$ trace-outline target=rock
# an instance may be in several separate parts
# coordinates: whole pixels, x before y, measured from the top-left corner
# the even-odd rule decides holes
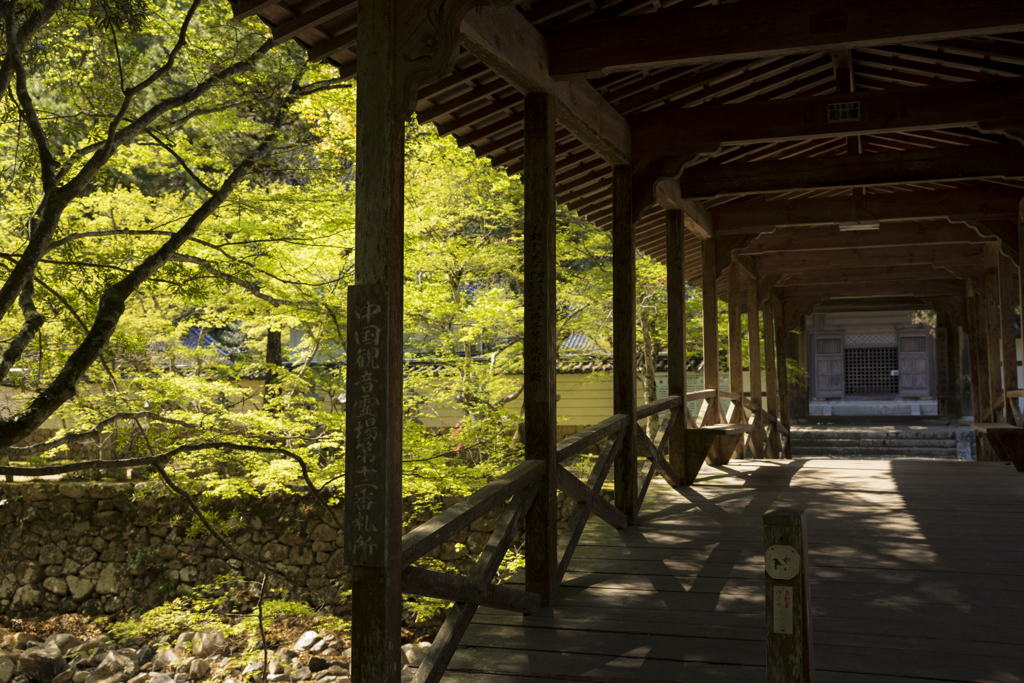
[[[296,658],[299,654],[293,650],[286,648],[280,648],[276,653],[279,658],[286,660],[290,660]]]
[[[42,604],[43,594],[37,584],[28,584],[20,587],[15,593],[13,597],[11,607],[16,611],[24,611],[35,610]]]
[[[196,634],[194,631],[186,631],[179,634],[174,647],[182,653],[187,652],[190,648],[192,641]]]
[[[23,562],[18,565],[15,570],[17,580],[22,584],[29,584],[41,582],[45,576],[45,571],[42,565],[35,562]]]
[[[137,652],[137,660],[141,668],[142,667],[151,663],[156,653],[155,649],[149,644],[144,644]]]
[[[294,649],[300,651],[304,651],[308,650],[320,639],[320,635],[314,631],[307,631],[301,635],[294,645]]]
[[[223,654],[229,652],[229,644],[227,639],[221,631],[212,629],[197,633],[192,640],[193,652],[194,656],[202,658]]]
[[[14,674],[16,667],[16,663],[9,657],[0,655],[0,683],[9,683]]]
[[[402,646],[402,653],[403,663],[410,666],[417,666],[421,660],[425,657],[427,648],[422,648],[415,644],[406,644]]]
[[[66,582],[72,598],[78,602],[84,601],[91,596],[95,588],[95,583],[89,579],[80,578],[76,576],[66,576]]]
[[[337,538],[337,531],[333,528],[325,523],[321,523],[311,531],[310,537],[313,541],[328,542],[335,542]]]
[[[292,675],[295,680],[302,681],[310,680],[312,677],[312,672],[307,666],[301,666],[294,670]]]
[[[85,671],[76,671],[72,677],[72,683],[85,683],[89,676],[89,672]]]
[[[39,557],[39,562],[44,565],[59,565],[63,563],[65,558],[63,551],[56,545],[51,544],[41,546]]]
[[[86,616],[93,617],[101,615],[103,612],[102,604],[100,600],[96,598],[92,598],[82,603],[79,612]]]
[[[60,577],[53,576],[46,578],[43,582],[43,587],[50,592],[60,596],[64,596],[68,594],[69,590],[66,580]]]
[[[157,673],[151,675],[149,679],[149,683],[174,683],[174,679],[170,676],[161,673]]]
[[[66,656],[70,650],[82,644],[78,638],[70,634],[53,634],[46,639],[44,644],[48,645],[52,643],[56,644],[61,653]]]
[[[200,658],[196,658],[189,664],[188,680],[193,681],[203,680],[210,672],[211,668],[208,662],[204,659]]]
[[[36,642],[42,642],[44,639],[36,634],[27,632],[20,632],[15,634],[12,643],[13,647],[18,650],[24,650],[29,647],[29,643]]]
[[[293,679],[286,673],[279,673],[275,674],[268,675],[268,681],[271,683],[287,683]]]
[[[347,648],[343,651],[342,656],[343,657],[345,661],[351,661],[352,653],[352,648],[350,647],[348,648]]]
[[[18,662],[18,672],[37,683],[51,683],[57,675],[68,669],[60,650],[55,643],[48,645],[43,645],[25,650]]]
[[[308,666],[312,672],[319,672],[328,669],[330,665],[326,659],[316,656],[312,656],[309,661]]]
[[[121,582],[121,578],[118,565],[113,564],[109,564],[100,573],[96,583],[96,592],[101,595],[110,595],[118,592]]]
[[[188,683],[188,673],[176,673],[173,679],[174,683]]]
[[[136,652],[130,649],[120,649],[107,652],[93,673],[96,678],[107,678],[116,675],[123,675],[129,677],[136,675],[138,672],[138,668]]]
[[[141,673],[128,680],[127,683],[144,683],[149,679],[149,674],[145,673]]]
[[[176,648],[167,648],[157,653],[152,660],[152,666],[153,670],[158,672],[162,671],[171,670],[177,666],[181,662],[182,651]]]
[[[324,638],[316,642],[310,649],[310,653],[317,654],[322,652],[328,648],[330,644],[326,638]]]
[[[52,683],[69,683],[72,679],[75,672],[72,668],[68,668],[53,679]]]
[[[67,654],[72,655],[84,652],[88,653],[98,650],[104,651],[110,648],[110,644],[106,639],[98,638],[94,638],[86,641],[80,645],[73,647]]]

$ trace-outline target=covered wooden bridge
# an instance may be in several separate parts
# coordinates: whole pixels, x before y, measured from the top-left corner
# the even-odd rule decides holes
[[[648,559],[669,559],[671,539],[685,536],[688,523],[722,526],[721,544],[759,542],[742,514],[728,527],[708,489],[691,486],[708,456],[710,477],[748,477],[739,488],[774,504],[757,486],[776,465],[726,467],[734,451],[775,459],[786,456],[789,384],[782,352],[788,336],[817,305],[847,310],[900,306],[937,310],[947,328],[968,333],[973,415],[988,426],[982,455],[1021,459],[1014,315],[1022,296],[1019,251],[1024,170],[1024,4],[1015,0],[870,0],[824,2],[813,0],[563,0],[237,0],[236,16],[262,16],[280,41],[296,40],[358,81],[356,279],[350,290],[346,547],[353,574],[354,681],[398,681],[402,592],[435,595],[457,602],[417,678],[439,680],[479,605],[542,615],[549,606],[585,602],[594,595],[575,565],[601,544],[586,523],[591,514],[618,530],[604,533],[609,558],[641,543]],[[413,113],[524,179],[526,190],[526,463],[404,538],[401,517],[403,124]],[[564,204],[613,232],[615,292],[615,415],[575,438],[555,443],[554,230],[556,204]],[[996,552],[1018,582],[1006,586],[1002,628],[1019,629],[1019,534],[982,535],[985,522],[1021,512],[1020,480],[985,479],[1002,468],[951,475],[980,483],[976,495],[936,502],[956,487],[932,473],[907,488],[943,508],[991,503],[990,512],[958,519],[960,532],[974,540],[955,552]],[[670,398],[638,410],[634,376],[634,258],[638,249],[668,264]],[[751,400],[739,386],[722,387],[710,362],[699,416],[685,409],[685,281],[704,288],[706,349],[716,347],[716,299],[730,301],[730,364],[737,369],[744,316],[750,333]],[[497,530],[469,578],[419,570],[409,565],[480,516],[509,500]],[[855,469],[808,486],[819,494],[835,488],[828,504],[907,510],[905,501],[863,493],[875,475]],[[974,676],[968,666],[914,678],[1020,681],[1020,651],[985,645],[971,656],[1002,657],[1000,666]],[[524,591],[490,583],[499,562],[521,525],[528,541]],[[729,581],[722,580],[710,621],[680,609],[698,628],[759,627],[730,611]],[[663,647],[636,645],[637,678],[669,679]],[[615,668],[567,657],[556,668],[562,680],[607,680]],[[588,482],[580,481],[559,463],[582,449],[602,443],[602,458]],[[668,429],[655,444],[636,425],[649,411],[672,411]],[[555,497],[559,489],[579,502],[564,535],[556,533]],[[620,564],[620,584],[644,592],[639,565]],[[467,681],[496,665],[468,665],[461,653],[453,660]],[[612,504],[598,494],[606,476],[615,483]],[[968,612],[988,603],[964,588]],[[886,600],[898,601],[913,589],[889,586]],[[518,673],[538,677],[529,657]],[[750,654],[722,666],[748,666]],[[487,629],[468,631],[478,645]],[[708,669],[706,677],[741,678]],[[551,641],[571,650],[570,637]],[[978,580],[966,569],[957,581]]]

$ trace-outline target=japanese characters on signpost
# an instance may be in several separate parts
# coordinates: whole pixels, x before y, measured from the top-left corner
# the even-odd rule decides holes
[[[804,510],[780,509],[765,514],[763,520],[764,530],[766,607],[766,670],[768,683],[810,683],[814,677],[812,630],[811,626],[807,545]]]

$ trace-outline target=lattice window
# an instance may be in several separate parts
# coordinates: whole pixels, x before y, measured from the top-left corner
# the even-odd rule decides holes
[[[895,395],[899,392],[898,377],[892,373],[898,368],[898,354],[896,348],[848,348],[844,350],[845,395]]]
[[[897,336],[895,332],[886,333],[847,334],[845,338],[847,347],[873,347],[877,348],[884,347],[895,347],[897,342]]]
[[[911,336],[909,337],[902,337],[900,340],[900,351],[904,353],[923,353],[926,349],[926,339],[922,336]]]
[[[816,350],[818,354],[839,354],[842,349],[841,339],[835,338],[816,339]]]

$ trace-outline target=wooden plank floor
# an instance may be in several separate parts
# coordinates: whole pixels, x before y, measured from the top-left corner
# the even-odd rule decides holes
[[[450,682],[513,683],[542,680],[577,681],[765,681],[762,514],[777,507],[801,507],[808,511],[815,656],[818,682],[883,683],[946,681],[1024,682],[1024,477],[1004,464],[945,461],[870,461],[802,460],[793,462],[738,461],[721,468],[705,467],[693,489],[673,490],[662,482],[653,485],[637,527],[619,532],[595,518],[589,524],[553,607],[528,617],[482,608],[467,632],[444,680]]]

